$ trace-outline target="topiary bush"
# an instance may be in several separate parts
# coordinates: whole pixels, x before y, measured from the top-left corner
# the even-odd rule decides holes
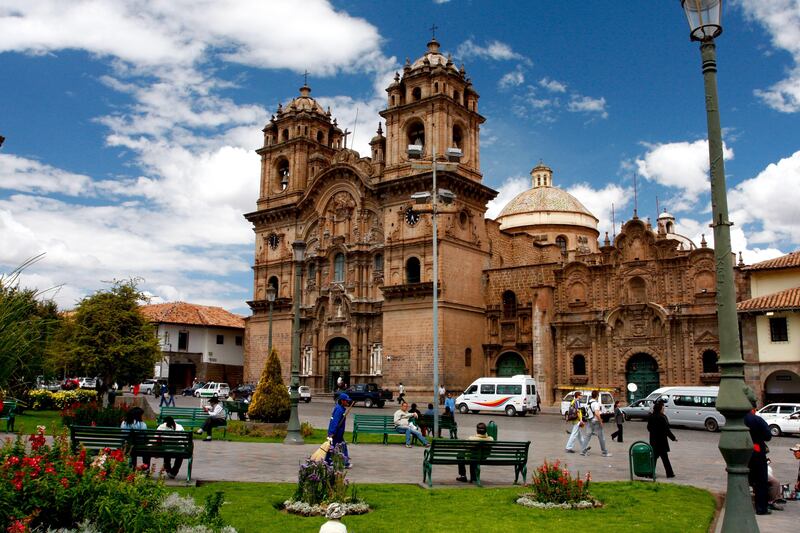
[[[248,411],[248,417],[253,420],[269,422],[285,422],[289,419],[291,407],[290,400],[287,388],[282,379],[280,362],[276,351],[273,347],[253,395]]]

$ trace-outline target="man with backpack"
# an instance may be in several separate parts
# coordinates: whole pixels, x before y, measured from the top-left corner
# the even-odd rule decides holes
[[[579,391],[576,391],[567,411],[565,420],[573,422],[573,427],[565,447],[566,453],[575,453],[574,448],[575,440],[577,439],[582,450],[588,440],[584,440],[582,429],[584,426],[582,409],[580,405],[580,400],[583,394]]]
[[[590,400],[585,420],[587,421],[589,428],[589,432],[585,439],[581,455],[586,456],[590,448],[589,443],[592,435],[597,435],[599,440],[603,457],[611,457],[611,453],[607,451],[604,435],[603,421],[601,417],[602,411],[601,405],[598,399],[599,395],[599,391],[593,390],[591,394]]]

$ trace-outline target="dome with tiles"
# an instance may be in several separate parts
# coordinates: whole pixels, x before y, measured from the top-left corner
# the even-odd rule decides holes
[[[532,188],[519,194],[504,207],[497,219],[501,224],[501,229],[546,224],[571,225],[587,227],[596,231],[598,220],[582,203],[569,193],[552,185],[552,169],[541,163],[531,171],[532,181]]]
[[[300,95],[292,100],[284,110],[284,111],[304,111],[314,113],[318,113],[322,115],[326,115],[326,112],[315,99],[310,96],[311,88],[307,85],[300,88]]]
[[[457,70],[453,63],[451,58],[443,55],[440,51],[440,43],[435,38],[427,43],[427,50],[425,54],[419,58],[411,65],[411,69],[414,70],[427,66],[431,67],[442,66],[457,72]]]

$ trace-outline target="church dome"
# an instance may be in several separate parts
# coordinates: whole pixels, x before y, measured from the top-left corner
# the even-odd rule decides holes
[[[569,193],[552,185],[552,170],[541,163],[531,171],[533,188],[519,194],[504,207],[497,219],[503,230],[522,227],[548,225],[571,226],[582,227],[597,231],[598,220],[582,203]]]
[[[441,66],[452,70],[457,73],[458,71],[454,65],[451,58],[443,55],[440,51],[440,43],[434,38],[428,42],[426,53],[411,64],[411,70],[419,69],[427,66],[432,67]]]
[[[286,109],[288,111],[303,111],[325,115],[325,111],[315,99],[310,96],[311,90],[309,86],[305,85],[299,89],[300,95],[292,100],[288,105]]]

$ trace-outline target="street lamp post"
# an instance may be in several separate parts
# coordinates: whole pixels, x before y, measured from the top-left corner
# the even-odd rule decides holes
[[[748,463],[753,451],[753,444],[743,418],[751,409],[744,380],[744,362],[741,355],[732,260],[725,177],[716,78],[716,59],[714,39],[722,32],[721,20],[722,0],[681,0],[691,29],[691,40],[700,42],[705,90],[711,182],[711,192],[716,272],[716,298],[720,347],[719,365],[721,369],[721,379],[716,408],[725,416],[726,422],[721,433],[719,448],[727,464],[727,492],[722,532],[758,531],[750,496],[748,481]]]
[[[276,298],[277,288],[270,284],[269,285],[266,290],[267,299],[269,303],[268,325],[268,354],[271,354],[273,346],[273,305]]]
[[[300,425],[298,412],[299,392],[300,325],[300,302],[301,282],[303,270],[303,264],[306,247],[306,243],[301,240],[297,240],[292,243],[295,266],[295,275],[293,309],[293,328],[291,362],[291,373],[290,394],[291,408],[286,437],[283,444],[304,444],[300,429]]]

